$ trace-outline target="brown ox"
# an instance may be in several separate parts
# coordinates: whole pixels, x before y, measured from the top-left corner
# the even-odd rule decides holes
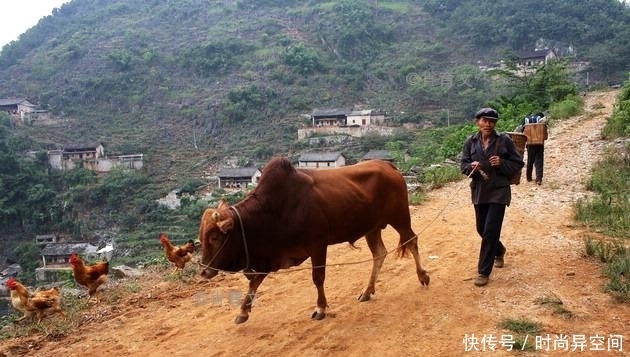
[[[239,323],[247,321],[255,293],[268,273],[298,265],[310,257],[312,265],[312,278],[317,290],[317,307],[311,318],[324,319],[327,305],[324,288],[326,258],[328,245],[346,242],[353,244],[364,235],[373,257],[373,266],[367,287],[358,299],[366,302],[375,291],[375,281],[387,253],[380,231],[390,224],[400,235],[399,254],[403,257],[408,250],[415,260],[417,275],[422,285],[428,285],[430,280],[420,261],[417,238],[411,227],[406,184],[402,176],[393,165],[385,161],[373,160],[342,168],[325,170],[296,170],[286,158],[274,158],[265,167],[257,187],[242,201],[231,207],[224,202],[220,203],[217,209],[207,208],[202,217],[199,232],[202,254],[201,263],[203,268],[201,275],[209,279],[217,275],[218,270],[233,272],[243,270],[249,281],[249,289],[242,302],[240,312],[235,321]]]

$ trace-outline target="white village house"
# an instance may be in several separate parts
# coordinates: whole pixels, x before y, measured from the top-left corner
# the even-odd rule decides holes
[[[61,150],[48,150],[49,163],[53,169],[62,170],[69,170],[80,167],[99,172],[106,172],[110,171],[114,168],[134,169],[138,170],[143,168],[143,154],[135,154],[106,157],[103,144],[99,143],[90,143],[88,144],[72,145],[65,147]]]
[[[219,187],[224,188],[245,188],[251,185],[256,185],[261,175],[261,170],[256,167],[240,167],[238,168],[222,168],[218,175]]]
[[[345,135],[355,137],[362,137],[369,133],[380,135],[392,135],[394,128],[385,126],[385,122],[386,112],[375,110],[354,110],[351,108],[333,108],[331,109],[315,109],[310,116],[311,126],[298,129],[298,139],[301,140],[317,135]]]
[[[302,154],[298,160],[298,168],[323,169],[341,167],[346,165],[346,157],[340,152],[322,152],[318,153],[306,153]]]

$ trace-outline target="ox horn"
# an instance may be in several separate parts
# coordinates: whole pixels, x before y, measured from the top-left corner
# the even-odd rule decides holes
[[[219,201],[217,208],[218,209],[227,208],[229,206],[225,198],[222,197]]]
[[[219,213],[215,211],[215,212],[212,213],[212,216],[211,216],[214,222],[218,222],[220,218],[220,217]]]

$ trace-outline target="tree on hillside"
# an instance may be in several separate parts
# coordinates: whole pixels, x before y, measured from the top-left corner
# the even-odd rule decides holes
[[[12,134],[9,130],[11,123],[9,117],[3,113],[1,117],[0,128],[0,220],[5,228],[23,229],[35,220],[39,219],[45,211],[46,203],[42,201],[49,197],[49,191],[45,178],[45,171],[36,161],[19,158],[14,149],[21,147],[20,138]]]
[[[499,70],[494,72],[503,82],[502,96],[494,102],[494,106],[502,113],[502,118],[506,116],[516,122],[525,115],[531,112],[543,111],[548,109],[552,103],[560,102],[570,96],[578,95],[579,91],[576,84],[570,81],[569,73],[566,62],[560,61],[553,61],[538,67],[531,73],[523,74],[517,70],[516,65],[508,62],[508,70]]]

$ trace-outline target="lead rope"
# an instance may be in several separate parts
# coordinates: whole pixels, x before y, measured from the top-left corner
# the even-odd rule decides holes
[[[246,265],[245,270],[250,270],[249,265],[250,267],[250,260],[248,247],[246,238],[245,233],[243,222],[239,212],[235,205],[230,207],[233,210],[238,218],[240,226],[242,239],[244,247],[246,259]]]

